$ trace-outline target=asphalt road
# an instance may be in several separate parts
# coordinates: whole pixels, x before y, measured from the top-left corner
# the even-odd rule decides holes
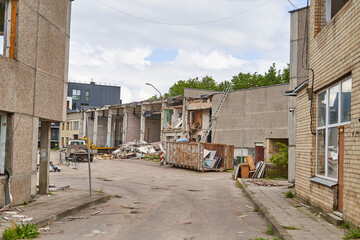
[[[133,240],[222,240],[264,238],[269,240],[273,237],[266,234],[267,224],[260,214],[252,209],[253,205],[245,196],[232,178],[232,174],[215,172],[201,173],[190,170],[167,167],[160,167],[158,163],[142,160],[95,160],[92,164],[92,182],[94,190],[103,191],[114,196],[108,202],[91,207],[74,216],[59,221],[50,226],[50,231],[42,235],[39,239],[110,239]],[[88,189],[88,163],[80,163],[77,170],[63,166],[63,172],[51,173],[50,182],[60,187],[67,185],[76,189]]]

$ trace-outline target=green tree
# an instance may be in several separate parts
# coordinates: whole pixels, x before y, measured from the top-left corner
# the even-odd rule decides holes
[[[209,90],[213,90],[222,91],[230,84],[232,90],[246,89],[251,87],[257,87],[285,83],[289,82],[289,64],[282,70],[277,70],[274,62],[268,70],[264,75],[256,72],[251,74],[252,73],[244,73],[240,72],[239,74],[233,76],[230,81],[225,80],[225,81],[218,83],[210,76],[205,75],[201,80],[197,77],[186,80],[180,80],[172,86],[170,88],[168,93],[164,95],[164,97],[175,96],[184,94],[184,88],[189,88]],[[155,99],[153,96],[151,99]]]
[[[274,144],[279,147],[279,153],[275,154],[274,153],[270,159],[270,161],[276,166],[280,166],[287,167],[288,165],[288,146],[285,144],[278,142]]]

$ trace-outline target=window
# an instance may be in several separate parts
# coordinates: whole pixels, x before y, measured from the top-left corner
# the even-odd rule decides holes
[[[10,58],[14,59],[15,55],[15,40],[16,30],[14,31],[12,30],[16,29],[16,21],[17,5],[17,1],[1,0],[0,1],[0,54],[1,54]]]
[[[73,100],[80,100],[81,98],[81,90],[73,89],[73,91],[72,96]],[[73,109],[74,111],[74,108]]]
[[[74,125],[73,130],[78,130],[79,128],[79,121],[74,121]]]
[[[66,130],[69,130],[69,122],[67,122],[66,125]]]
[[[59,140],[59,129],[57,128],[51,128],[51,140]]]
[[[87,90],[85,92],[85,101],[89,101],[90,99],[90,92],[91,91]]]
[[[317,121],[316,144],[316,175],[332,179],[337,180],[338,176],[338,127],[350,123],[351,117],[351,87],[352,83],[350,78],[347,78],[339,83],[317,94]]]
[[[70,122],[70,130],[72,130],[72,122]]]
[[[325,3],[325,13],[326,23],[330,22],[330,21],[336,14],[346,3],[349,0],[326,0]]]
[[[64,130],[65,123],[62,123],[62,130]]]
[[[74,103],[72,105],[72,110],[76,110],[77,109],[77,105],[78,104]]]
[[[0,174],[4,174],[5,158],[5,153],[6,135],[7,121],[7,117],[5,114],[1,114],[0,112]]]

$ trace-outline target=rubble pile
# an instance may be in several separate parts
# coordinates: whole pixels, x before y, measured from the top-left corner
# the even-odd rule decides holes
[[[135,141],[126,143],[120,146],[119,148],[112,152],[112,155],[116,158],[126,159],[131,158],[146,158],[146,156],[160,156],[162,147],[160,143],[154,143],[150,144],[144,141],[138,140],[140,141]]]

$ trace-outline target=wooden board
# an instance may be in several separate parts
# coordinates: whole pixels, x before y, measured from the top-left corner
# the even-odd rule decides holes
[[[246,161],[249,165],[250,169],[250,171],[252,171],[256,169],[253,159],[252,155],[249,155],[245,157]]]

